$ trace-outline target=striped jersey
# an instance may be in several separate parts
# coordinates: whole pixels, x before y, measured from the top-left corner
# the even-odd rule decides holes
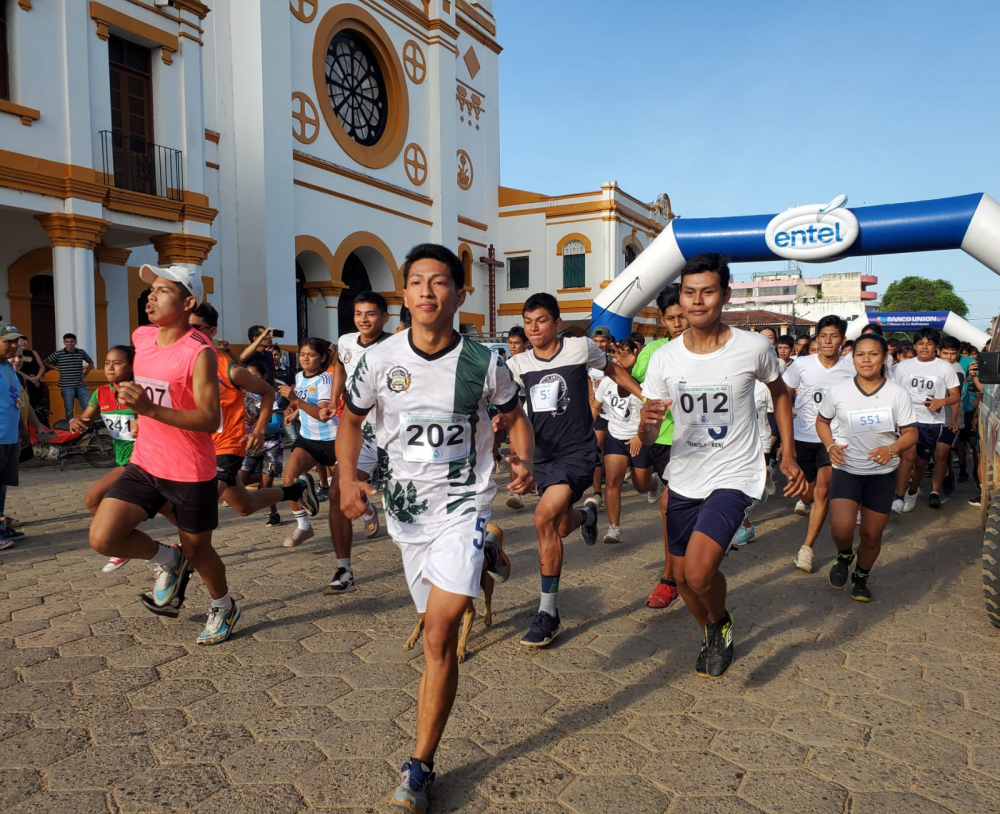
[[[389,531],[396,541],[424,542],[422,527],[488,508],[498,489],[493,480],[493,430],[487,410],[487,401],[507,413],[518,404],[518,390],[503,360],[494,351],[456,333],[447,348],[428,356],[413,345],[410,330],[393,335],[367,351],[357,365],[344,393],[348,409],[357,415],[373,414]]]
[[[361,360],[368,351],[392,335],[384,332],[372,342],[366,345],[362,343],[360,332],[355,332],[341,336],[338,342],[338,352],[339,358],[345,369],[347,381],[349,381]],[[375,433],[371,415],[366,417],[363,427],[363,438],[374,441]]]
[[[295,381],[295,393],[298,398],[310,405],[317,406],[321,403],[329,403],[332,393],[332,377],[329,373],[324,372],[312,377],[307,377],[303,371],[296,374]],[[326,422],[321,422],[300,409],[299,413],[300,429],[301,435],[308,440],[317,441],[335,441],[338,421],[335,417]]]
[[[87,364],[93,367],[94,363],[91,357],[83,350],[77,347],[72,353],[63,348],[52,353],[44,359],[47,364],[56,366],[59,371],[58,387],[75,387],[84,383],[83,366]]]

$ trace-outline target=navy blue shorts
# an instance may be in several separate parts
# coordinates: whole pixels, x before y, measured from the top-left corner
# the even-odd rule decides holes
[[[630,465],[637,469],[646,469],[652,466],[652,446],[643,446],[637,456],[631,456],[628,444],[613,437],[609,433],[605,438],[603,452],[605,457],[609,455],[616,455],[623,456],[630,459]]]
[[[571,487],[572,503],[576,503],[593,484],[594,471],[600,464],[595,445],[592,449],[568,455],[558,460],[540,461],[536,460],[534,464],[534,475],[538,494],[542,495],[548,487],[562,483]]]
[[[937,443],[943,442],[942,437],[946,425],[935,423],[918,423],[918,442],[916,446],[916,452],[919,458],[925,461],[930,461],[933,457]]]
[[[705,499],[694,499],[685,497],[668,486],[669,493],[666,517],[668,545],[670,554],[677,557],[684,557],[693,532],[700,532],[716,542],[724,551],[728,551],[738,529],[751,510],[758,502],[741,491],[734,489],[720,489],[713,492]]]

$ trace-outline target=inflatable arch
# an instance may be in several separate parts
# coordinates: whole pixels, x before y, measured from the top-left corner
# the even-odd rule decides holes
[[[891,332],[895,331],[908,332],[924,327],[931,327],[958,339],[969,343],[981,350],[989,344],[990,336],[953,312],[874,312],[859,317],[850,323],[847,330],[846,339],[853,340],[860,336],[866,325],[873,324],[881,326],[884,331]]]
[[[616,337],[631,333],[634,316],[677,276],[688,259],[703,252],[727,252],[732,262],[755,262],[788,259],[813,262],[857,256],[955,249],[961,249],[1000,276],[1000,204],[984,193],[949,198],[847,209],[846,196],[840,195],[828,204],[803,205],[778,214],[708,219],[675,219],[592,303],[592,326],[606,325]]]

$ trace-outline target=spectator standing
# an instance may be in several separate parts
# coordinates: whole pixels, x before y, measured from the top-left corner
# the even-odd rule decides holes
[[[32,407],[37,412],[41,410],[45,404],[45,389],[40,380],[45,371],[44,363],[38,353],[28,347],[30,343],[28,337],[22,335],[18,341],[22,359],[20,373],[26,384],[29,401]]]
[[[274,372],[275,380],[285,384],[289,384],[294,382],[295,373],[287,362],[287,354],[284,353],[277,344],[273,344],[271,348],[271,352],[274,365]]]
[[[77,347],[77,337],[70,332],[63,336],[64,348],[49,355],[44,361],[45,368],[59,371],[59,386],[65,406],[65,416],[68,421],[74,414],[74,401],[79,402],[82,411],[88,408],[90,395],[84,382],[85,375],[95,366],[93,360],[85,350]]]
[[[255,363],[267,372],[265,381],[273,387],[275,376],[275,365],[272,352],[274,328],[255,325],[248,328],[248,339],[250,343],[240,354],[239,359],[240,363],[244,365]]]

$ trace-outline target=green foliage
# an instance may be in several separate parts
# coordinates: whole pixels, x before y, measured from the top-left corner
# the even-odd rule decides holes
[[[881,298],[880,310],[886,312],[950,311],[962,317],[967,316],[969,309],[964,299],[954,292],[953,283],[943,279],[933,280],[915,276],[907,276],[890,284]]]

